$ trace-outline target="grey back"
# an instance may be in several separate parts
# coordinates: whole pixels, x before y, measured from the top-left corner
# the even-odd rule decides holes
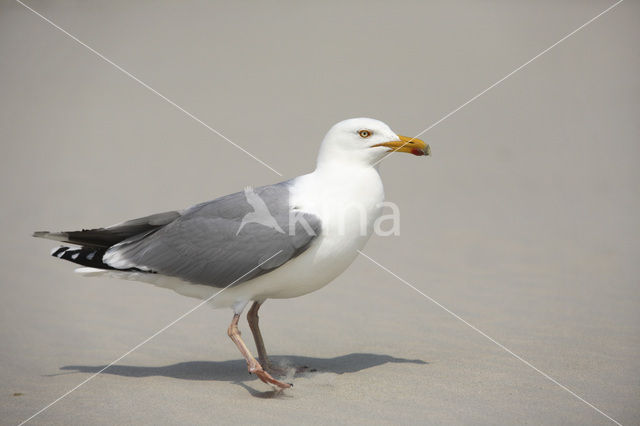
[[[178,277],[190,282],[218,287],[225,287],[232,283],[236,285],[273,270],[305,251],[321,231],[320,219],[313,215],[289,209],[289,181],[254,189],[252,194],[239,192],[191,207],[174,220],[149,235],[131,238],[113,246],[107,252],[107,257],[114,252],[135,266],[166,275]],[[257,212],[255,197],[251,205],[248,200],[253,193],[263,201],[277,226],[270,226],[246,220]]]

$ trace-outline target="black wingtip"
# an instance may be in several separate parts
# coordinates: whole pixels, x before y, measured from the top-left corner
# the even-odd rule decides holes
[[[55,257],[61,257],[68,249],[69,251],[69,247],[66,247],[62,246],[52,250],[50,254]],[[68,260],[70,259],[65,259]]]
[[[34,237],[41,238],[46,238],[46,236],[50,233],[47,231],[35,231],[37,232],[33,232],[32,236]]]

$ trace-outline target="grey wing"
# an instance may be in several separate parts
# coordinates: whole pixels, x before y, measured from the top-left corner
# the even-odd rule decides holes
[[[190,282],[220,287],[224,287],[232,283],[238,284],[273,270],[305,251],[321,231],[321,222],[315,215],[291,210],[289,206],[289,182],[254,189],[255,194],[263,200],[273,218],[284,232],[266,224],[262,221],[245,223],[241,228],[243,217],[254,212],[243,191],[192,207],[175,220],[153,233],[142,238],[127,240],[110,248],[104,256],[105,263],[120,269],[137,268],[180,278]]]

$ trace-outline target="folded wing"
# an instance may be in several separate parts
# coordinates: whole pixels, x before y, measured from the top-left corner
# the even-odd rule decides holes
[[[243,219],[248,214],[255,216],[254,208],[250,205],[243,191],[192,207],[167,224],[141,237],[137,235],[116,244],[108,249],[103,258],[104,263],[116,269],[135,269],[159,273],[180,278],[190,282],[220,287],[243,282],[275,269],[305,251],[321,231],[321,222],[315,215],[291,210],[289,204],[289,185],[287,182],[254,189],[255,194],[263,200],[271,216],[279,226],[269,226],[270,221],[258,220],[242,224]]]

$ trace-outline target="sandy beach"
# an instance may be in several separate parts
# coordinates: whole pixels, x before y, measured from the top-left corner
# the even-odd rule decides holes
[[[296,386],[279,393],[247,373],[246,364],[226,334],[231,310],[198,309],[32,419],[28,424],[81,425],[106,424],[615,424],[640,424],[640,224],[639,117],[640,109],[639,3],[626,0],[421,136],[433,149],[430,159],[395,154],[379,165],[387,197],[401,210],[400,236],[373,236],[364,252],[393,275],[363,256],[329,286],[302,298],[266,301],[260,316],[267,349],[284,365],[305,365],[315,370],[287,378]],[[367,3],[300,5],[293,3],[228,4],[201,2],[24,2],[126,71],[127,75],[17,2],[0,0],[0,177],[2,243],[0,247],[0,424],[19,424],[191,309],[199,302],[147,284],[75,275],[71,264],[47,256],[56,243],[30,237],[33,231],[90,228],[158,212],[183,208],[255,185],[273,183],[312,171],[321,138],[332,124],[347,117],[370,116],[387,122],[399,134],[416,135],[612,5],[603,1]],[[281,177],[130,77],[140,80],[275,169]],[[255,350],[245,319],[239,328]]]

